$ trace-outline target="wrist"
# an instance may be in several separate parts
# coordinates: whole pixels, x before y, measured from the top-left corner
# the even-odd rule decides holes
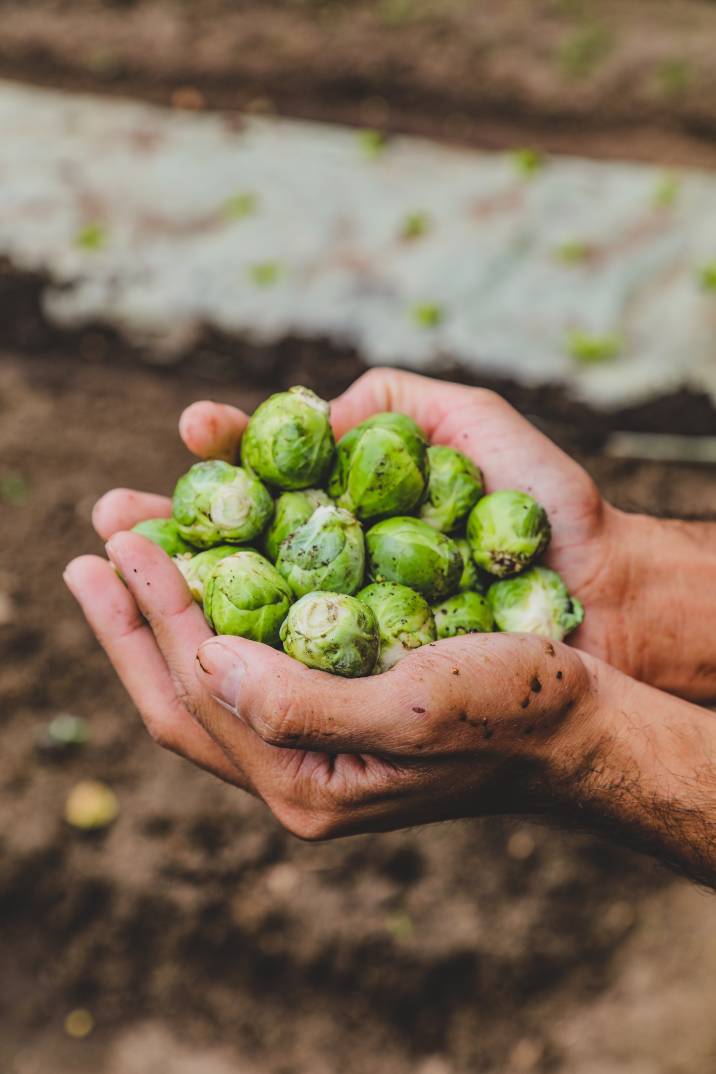
[[[606,649],[606,660],[632,677],[667,691],[701,701],[716,697],[716,643],[709,627],[716,602],[716,524],[694,523],[632,515],[615,510],[610,521],[612,531],[611,554],[617,557],[621,592],[617,589],[614,624]]]

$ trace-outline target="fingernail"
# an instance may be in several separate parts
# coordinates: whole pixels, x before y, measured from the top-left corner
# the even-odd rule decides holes
[[[203,644],[197,652],[197,661],[202,675],[206,681],[213,699],[236,715],[240,715],[241,692],[246,670],[244,661],[235,653],[217,641],[210,641]]]

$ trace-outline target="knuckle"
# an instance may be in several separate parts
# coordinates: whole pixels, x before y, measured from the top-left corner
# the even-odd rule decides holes
[[[287,697],[273,701],[268,710],[258,714],[253,721],[254,728],[261,738],[270,745],[283,746],[291,745],[301,738],[305,729],[305,716],[301,705],[293,697]]]

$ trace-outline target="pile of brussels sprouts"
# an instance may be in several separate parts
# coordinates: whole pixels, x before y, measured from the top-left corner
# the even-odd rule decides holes
[[[397,413],[376,414],[334,442],[327,404],[307,388],[297,387],[270,397],[251,417],[241,443],[241,467],[220,460],[197,463],[178,481],[173,498],[173,518],[142,522],[135,528],[171,554],[214,631],[274,645],[310,667],[352,678],[387,671],[411,650],[440,639],[476,632],[528,632],[558,641],[582,622],[583,610],[556,572],[534,564],[550,540],[550,524],[544,509],[524,491],[502,490],[485,495],[481,470],[454,448],[430,444],[412,419]]]

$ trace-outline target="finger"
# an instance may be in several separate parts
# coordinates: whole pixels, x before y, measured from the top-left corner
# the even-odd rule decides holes
[[[337,753],[344,751],[391,756],[422,756],[454,750],[456,741],[474,747],[475,735],[501,727],[502,736],[516,736],[532,723],[548,734],[551,715],[560,715],[583,684],[584,667],[574,651],[533,637],[493,634],[451,639],[418,649],[385,675],[347,680],[309,669],[284,655],[242,639],[220,637],[200,647],[198,676],[208,691],[271,745]]]
[[[245,785],[241,772],[231,765],[225,755],[200,726],[196,724],[178,700],[170,675],[149,627],[139,616],[135,602],[110,565],[98,556],[83,556],[69,563],[64,576],[68,587],[80,604],[88,622],[104,649],[138,710],[152,738],[164,747],[178,753],[228,782],[241,786]]]
[[[147,539],[133,533],[122,533],[114,536],[107,544],[108,554],[125,579],[140,611],[148,622],[159,650],[165,661],[180,701],[192,716],[255,786],[266,781],[266,772],[276,768],[277,757],[251,729],[230,716],[197,679],[195,672],[197,652],[203,643],[214,636],[201,610],[193,600],[181,574],[164,553]]]
[[[247,416],[240,410],[231,406],[208,401],[199,401],[188,407],[181,416],[179,423],[180,434],[188,449],[194,454],[203,459],[222,459],[232,463],[237,459],[240,440],[248,420]]]
[[[151,627],[158,647],[170,671],[180,698],[184,704],[192,703],[195,686],[193,667],[195,654],[199,646],[213,635],[200,607],[193,599],[183,577],[169,557],[154,543],[139,534],[122,532],[114,535],[107,543],[107,552],[111,561],[121,573],[140,611]]]
[[[106,541],[117,532],[124,530],[130,530],[139,522],[153,518],[169,518],[171,514],[171,500],[166,497],[118,487],[108,492],[95,504],[92,514],[92,523],[99,536]]]

